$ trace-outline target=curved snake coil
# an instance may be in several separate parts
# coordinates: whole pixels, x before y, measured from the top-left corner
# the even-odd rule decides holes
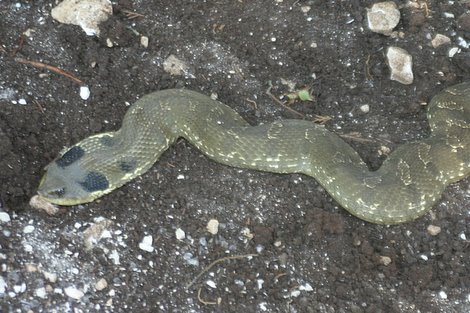
[[[446,186],[470,174],[470,81],[450,87],[433,98],[428,106],[428,118],[432,132],[429,138],[399,146],[377,171],[370,171],[356,152],[338,136],[322,127],[304,120],[281,120],[270,124],[251,126],[229,107],[197,92],[186,90],[166,90],[148,94],[132,105],[124,117],[121,129],[88,137],[67,150],[48,166],[38,189],[39,195],[52,203],[63,205],[72,205],[89,202],[110,192],[145,172],[157,161],[162,153],[179,138],[183,137],[213,160],[231,166],[278,173],[302,173],[316,179],[343,208],[359,218],[373,223],[394,224],[410,221],[426,213],[440,197]]]

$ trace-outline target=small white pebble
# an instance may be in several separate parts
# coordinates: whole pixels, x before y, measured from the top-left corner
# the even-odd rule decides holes
[[[54,283],[57,281],[57,274],[48,272],[43,272],[44,277],[49,281],[49,282]]]
[[[261,311],[267,311],[268,309],[267,304],[266,302],[262,302],[258,304],[259,307]]]
[[[140,41],[141,45],[145,48],[147,48],[149,43],[149,38],[146,36],[142,36],[140,39]]]
[[[26,105],[27,103],[25,99],[23,98],[22,98],[18,100],[18,103],[21,105]]]
[[[38,271],[38,267],[36,265],[29,263],[28,262],[25,266],[25,270],[28,272],[36,272]]]
[[[421,254],[420,257],[422,260],[427,261],[428,261],[428,256],[427,256],[423,254]]]
[[[19,293],[23,293],[26,289],[26,284],[24,283],[20,284],[22,285],[17,285],[13,286],[13,288],[14,292],[18,294]]]
[[[392,261],[392,259],[390,257],[386,256],[380,256],[379,259],[380,263],[384,265],[384,266],[388,266]]]
[[[183,174],[179,174],[177,177],[178,181],[179,180],[185,179],[185,176]]]
[[[139,248],[142,250],[149,252],[153,252],[154,250],[153,245],[152,247],[153,241],[153,237],[150,235],[146,235],[139,244]]]
[[[33,247],[29,244],[24,244],[24,250],[27,252],[31,252],[33,251]]]
[[[209,233],[213,234],[211,235],[216,235],[218,232],[219,223],[218,220],[214,219],[210,219],[206,227]]]
[[[100,291],[106,288],[108,285],[107,281],[103,278],[101,278],[95,285],[95,289],[98,291]]]
[[[448,52],[448,56],[451,58],[454,57],[455,54],[459,52],[460,52],[460,48],[456,47],[451,47],[453,48],[450,48]]]
[[[309,12],[311,9],[311,7],[307,5],[303,6],[302,5],[301,10],[304,14],[305,13]]]
[[[306,283],[304,284],[299,286],[299,290],[304,291],[313,291],[313,290],[312,286],[308,283]]]
[[[467,240],[465,233],[462,233],[458,236],[463,240]]]
[[[47,295],[46,290],[44,287],[40,287],[42,288],[37,288],[35,291],[35,295],[40,298],[45,299]]]
[[[215,282],[211,280],[207,280],[209,281],[206,281],[206,284],[210,287],[215,289],[216,287],[217,289],[217,286]]]
[[[434,49],[435,48],[436,48],[443,45],[448,44],[451,42],[451,39],[448,37],[444,35],[440,34],[436,34],[434,38],[432,39],[431,43]]]
[[[299,291],[301,290],[295,289],[293,290],[292,290],[290,294],[291,294],[291,297],[295,297],[294,298],[299,296],[301,292]]]
[[[76,288],[71,286],[64,289],[65,294],[71,298],[78,300],[81,299],[84,295],[84,293],[80,290]]]
[[[444,291],[440,291],[439,293],[439,297],[442,299],[447,299],[447,295]]]
[[[441,228],[439,226],[433,225],[429,225],[427,228],[428,233],[432,236],[436,236],[437,235],[441,232]]]
[[[453,13],[445,12],[444,11],[443,16],[446,18],[455,18],[455,15]]]
[[[109,259],[113,260],[113,262],[115,265],[119,265],[120,263],[120,257],[118,252],[116,251],[118,250],[113,250],[108,256]]]
[[[11,221],[11,219],[8,213],[4,212],[0,212],[0,222],[5,223],[6,223]]]
[[[88,87],[86,86],[81,86],[80,89],[80,96],[83,100],[87,100],[88,99],[90,95],[90,91]]]
[[[257,282],[258,288],[259,290],[262,289],[264,282],[264,280],[262,279],[258,279]]]
[[[0,278],[0,295],[3,295],[5,292],[7,285],[3,277],[1,275]]]
[[[24,234],[28,234],[33,232],[35,228],[33,225],[28,225],[23,228],[23,232]]]
[[[177,228],[175,232],[176,238],[179,240],[183,240],[186,236],[185,237],[185,233],[181,228]]]
[[[367,104],[363,105],[362,106],[361,104],[360,109],[363,113],[368,113],[370,109],[370,106]]]

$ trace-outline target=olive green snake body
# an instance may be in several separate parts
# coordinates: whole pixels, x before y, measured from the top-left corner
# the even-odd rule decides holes
[[[108,193],[148,170],[178,137],[183,137],[213,160],[231,166],[277,173],[301,173],[315,178],[342,207],[360,219],[378,224],[395,224],[410,221],[426,213],[440,197],[446,186],[470,175],[470,81],[450,87],[434,97],[428,107],[428,118],[432,134],[428,138],[399,146],[376,171],[371,171],[355,151],[336,134],[305,120],[279,120],[269,124],[251,126],[237,113],[226,105],[194,91],[179,89],[163,90],[146,95],[132,105],[124,117],[121,129],[88,137],[67,150],[46,167],[46,172],[38,189],[39,195],[52,203],[63,205],[71,205],[89,202]]]

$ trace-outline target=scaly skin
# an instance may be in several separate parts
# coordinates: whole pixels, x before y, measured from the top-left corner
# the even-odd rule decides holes
[[[231,166],[278,173],[302,173],[316,179],[340,205],[352,214],[369,222],[383,224],[395,224],[410,221],[426,213],[440,197],[446,185],[470,175],[470,83],[462,83],[445,90],[433,98],[428,109],[428,117],[431,128],[430,138],[398,147],[377,171],[371,172],[356,152],[338,136],[320,126],[301,120],[284,120],[265,125],[251,126],[229,107],[197,92],[186,90],[166,90],[148,94],[134,104],[125,115],[121,130],[92,136],[76,144],[49,165],[38,189],[39,195],[52,203],[63,205],[72,205],[89,202],[112,191],[148,170],[177,138],[183,137],[213,160]]]

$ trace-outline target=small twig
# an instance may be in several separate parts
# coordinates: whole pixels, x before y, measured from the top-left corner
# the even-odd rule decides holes
[[[255,110],[259,109],[257,107],[257,103],[253,100],[247,98],[246,101],[253,105],[253,106]]]
[[[282,272],[278,274],[274,277],[275,282],[276,281],[278,281],[280,277],[286,276],[288,274],[284,272]]]
[[[425,1],[424,4],[425,13],[425,17],[429,17],[429,13],[430,11],[428,7],[427,1]]]
[[[271,92],[272,86],[271,82],[269,82],[269,87],[266,91],[266,94],[271,97],[274,101],[286,109],[293,113],[302,117],[303,118],[305,118],[305,116],[301,113],[293,109],[286,105],[275,97]]]
[[[323,125],[325,124],[333,118],[330,116],[315,115],[313,122],[318,124]]]
[[[33,101],[37,106],[41,112],[43,115],[44,113],[44,109],[37,100],[33,99]]]
[[[13,57],[22,49],[24,45],[25,39],[24,35],[22,34],[20,37],[18,47],[11,52],[10,56]]]
[[[199,287],[197,296],[199,301],[205,305],[217,305],[218,303],[214,301],[207,301],[201,298],[201,292],[202,288],[200,288]]]
[[[366,67],[366,76],[368,80],[372,80],[372,76],[370,72],[370,66],[369,64],[371,56],[369,53],[368,55],[365,63]]]
[[[142,18],[146,16],[145,15],[125,9],[123,9],[121,10],[128,19],[133,19],[137,18],[142,17]]]
[[[46,69],[68,78],[72,80],[77,83],[82,85],[83,83],[82,81],[71,74],[61,69],[51,65],[36,61],[32,61],[21,58],[15,58],[15,61],[23,64],[27,64],[37,68]]]
[[[221,258],[216,260],[211,263],[198,274],[185,288],[185,289],[189,289],[201,276],[209,270],[215,265],[219,263],[224,261],[236,259],[240,259],[250,257],[258,256],[258,254],[248,254],[244,255],[241,255],[229,256]]]

